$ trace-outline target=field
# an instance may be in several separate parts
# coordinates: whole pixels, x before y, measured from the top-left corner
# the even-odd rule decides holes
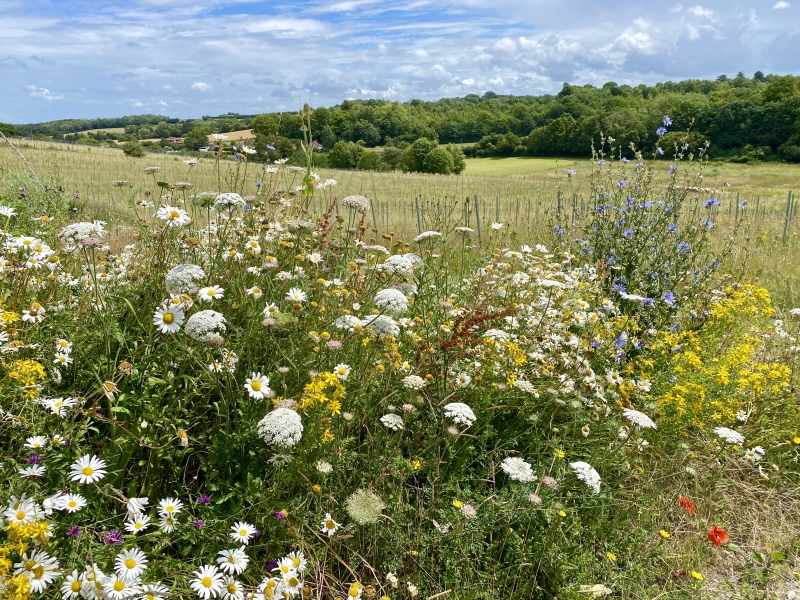
[[[109,598],[436,600],[581,600],[592,598],[683,600],[785,600],[795,591],[800,560],[800,408],[796,367],[800,294],[798,215],[790,190],[799,170],[786,166],[707,165],[702,183],[694,166],[669,178],[666,161],[646,169],[544,159],[471,161],[463,176],[323,170],[311,180],[303,169],[164,154],[132,159],[113,149],[21,141],[17,150],[0,144],[0,216],[4,221],[0,287],[0,599]]]

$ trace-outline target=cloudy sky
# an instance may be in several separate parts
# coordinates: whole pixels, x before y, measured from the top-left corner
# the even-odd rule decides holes
[[[152,113],[181,117],[297,109],[304,101],[316,106],[336,104],[345,98],[428,99],[485,92],[538,94],[558,91],[564,82],[602,84],[608,80],[633,84],[755,72],[800,74],[800,0],[704,0],[702,4],[620,0],[286,0],[282,2],[247,0],[0,0],[0,122],[24,123],[64,118],[87,118]]]

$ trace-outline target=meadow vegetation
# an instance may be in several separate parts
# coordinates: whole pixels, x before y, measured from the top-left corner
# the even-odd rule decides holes
[[[457,176],[317,170],[308,137],[305,168],[242,152],[237,161],[149,155],[139,160],[108,149],[26,142],[1,148],[0,213],[4,223],[0,284],[0,373],[3,530],[0,534],[0,597],[7,598],[415,598],[784,598],[795,589],[800,549],[800,412],[794,372],[800,316],[793,278],[776,274],[797,244],[793,200],[748,198],[734,186],[710,184],[704,152],[623,159],[614,141],[600,139],[590,160],[547,167],[528,175]]]

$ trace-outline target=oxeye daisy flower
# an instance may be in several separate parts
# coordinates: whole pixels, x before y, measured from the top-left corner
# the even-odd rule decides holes
[[[135,596],[141,592],[141,588],[137,579],[132,579],[115,574],[103,579],[102,584],[102,590],[105,595],[113,600],[124,600]]]
[[[30,478],[43,476],[47,469],[44,465],[38,464],[34,464],[17,470],[22,477]]]
[[[58,568],[58,560],[41,550],[35,550],[29,555],[26,553],[21,556],[21,562],[14,564],[14,574],[27,576],[27,582],[30,587],[30,591],[34,593],[41,593],[52,582],[56,580],[61,574]]]
[[[307,565],[307,560],[302,552],[297,551],[289,553],[286,558],[292,561],[295,570],[299,573],[303,573]]]
[[[170,305],[163,304],[156,309],[153,318],[153,322],[157,329],[162,333],[175,333],[179,331],[185,317],[182,305],[168,304]]]
[[[259,400],[267,397],[271,390],[269,387],[270,379],[260,373],[252,373],[250,378],[246,378],[245,388],[248,392],[251,398]]]
[[[175,528],[176,522],[174,518],[170,516],[161,516],[159,523],[159,527],[163,532],[168,533],[172,533]]]
[[[181,512],[183,505],[179,499],[173,498],[167,498],[158,502],[158,512],[163,517],[174,517]]]
[[[334,367],[334,373],[340,381],[346,381],[348,378],[351,371],[351,367],[346,364],[340,363]]]
[[[222,598],[225,600],[243,600],[244,596],[244,591],[242,585],[233,577],[227,574],[223,579],[223,583]]]
[[[150,517],[146,515],[140,514],[127,522],[126,521],[125,529],[130,533],[134,534],[145,531],[149,527],[150,521]]]
[[[286,295],[286,299],[294,302],[299,303],[304,302],[307,298],[307,294],[299,288],[291,288]]]
[[[245,545],[249,544],[249,541],[255,537],[257,532],[254,526],[245,522],[237,522],[231,526],[231,532],[229,535],[236,541]]]
[[[94,483],[102,479],[106,474],[106,462],[95,456],[84,455],[77,461],[71,465],[70,477],[73,481],[77,481],[82,484]]]
[[[261,298],[263,294],[263,292],[259,287],[255,286],[252,287],[247,289],[246,292],[247,294],[257,300]]]
[[[56,352],[69,354],[72,350],[73,344],[65,339],[61,338],[56,341],[55,347],[56,345]]]
[[[321,523],[321,531],[326,534],[330,537],[332,537],[339,527],[341,525],[332,518],[330,513],[326,513],[324,518]]]
[[[81,597],[81,591],[84,585],[83,576],[77,570],[73,570],[71,574],[69,574],[65,577],[61,587],[62,599],[65,600],[76,600]]]
[[[185,225],[189,224],[192,221],[187,212],[179,208],[166,205],[160,207],[156,214],[156,217],[166,221],[169,227]]]
[[[73,514],[86,506],[87,502],[85,498],[79,494],[70,493],[62,497],[59,503],[59,508]]]
[[[215,285],[206,287],[200,289],[198,293],[199,299],[204,302],[211,302],[217,299],[222,299],[224,296],[224,289],[219,286]]]
[[[148,562],[146,555],[140,550],[136,548],[132,548],[124,551],[116,556],[115,563],[115,571],[117,574],[130,579],[138,578],[145,570]]]
[[[268,317],[272,317],[276,315],[276,314],[280,312],[279,308],[273,303],[269,303],[265,308],[263,312],[264,315]]]
[[[26,439],[25,447],[32,449],[37,449],[42,448],[48,443],[48,439],[43,436],[33,436]]]
[[[243,549],[233,549],[229,550],[223,550],[219,552],[216,561],[220,569],[227,573],[239,575],[246,569],[249,562],[249,559]]]

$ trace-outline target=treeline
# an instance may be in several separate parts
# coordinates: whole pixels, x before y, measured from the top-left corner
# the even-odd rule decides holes
[[[800,162],[800,77],[756,74],[749,78],[740,72],[736,77],[719,76],[716,80],[692,80],[633,86],[609,82],[601,87],[565,85],[557,95],[505,96],[490,92],[428,102],[413,100],[404,103],[379,100],[348,100],[329,108],[316,108],[311,121],[312,137],[330,152],[320,162],[368,168],[406,168],[410,163],[408,147],[421,138],[442,144],[473,144],[465,149],[466,156],[586,156],[593,142],[598,145],[601,132],[616,139],[616,145],[626,151],[631,142],[644,151],[655,151],[659,146],[670,155],[688,132],[691,148],[711,141],[710,157],[738,160],[779,160]],[[253,128],[258,153],[286,157],[297,153],[302,134],[300,117],[291,113],[268,113],[253,117],[232,114],[197,120],[179,120],[150,115],[88,121],[61,121],[45,124],[16,126],[25,135],[80,128],[125,127],[126,136],[119,136],[120,141],[150,138],[184,137],[196,144],[207,134]],[[661,137],[655,133],[666,114],[675,121],[670,133]],[[385,151],[378,157],[367,149],[381,145]]]

